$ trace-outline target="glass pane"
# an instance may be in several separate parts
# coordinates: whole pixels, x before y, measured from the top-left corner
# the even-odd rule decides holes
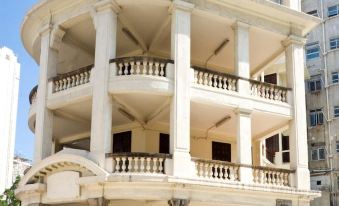
[[[325,149],[319,149],[319,160],[324,160],[325,158]]]
[[[321,82],[322,81],[318,80],[316,82],[316,90],[321,90]]]
[[[318,160],[318,150],[312,150],[312,160]]]
[[[323,114],[324,113],[320,112],[318,114],[318,124],[323,124]]]
[[[316,121],[316,115],[314,114],[310,114],[310,118],[311,126],[316,126],[317,122]]]
[[[311,81],[310,83],[309,81],[309,85],[310,91],[315,91],[315,82]]]

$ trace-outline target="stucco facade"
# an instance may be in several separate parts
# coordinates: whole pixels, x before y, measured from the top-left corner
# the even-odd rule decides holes
[[[24,46],[40,66],[39,83],[32,91],[30,97],[31,107],[28,121],[30,129],[35,133],[35,152],[33,166],[22,179],[16,192],[23,205],[49,204],[60,205],[168,205],[176,206],[205,205],[308,205],[312,199],[319,197],[321,193],[311,190],[308,166],[304,76],[304,53],[305,35],[321,21],[317,18],[300,12],[300,1],[293,0],[276,3],[264,0],[224,0],[220,1],[200,0],[171,1],[163,0],[116,0],[91,1],[87,0],[46,0],[40,2],[29,11],[23,23],[21,33]],[[267,161],[266,151],[269,144],[265,139],[276,133],[281,144],[275,154],[277,162]],[[272,84],[259,77],[276,70],[278,81]],[[283,166],[280,159],[287,154],[287,161]]]
[[[307,58],[307,49],[315,48],[315,52],[319,51],[319,55],[309,56],[306,63],[309,74],[306,83],[306,94],[308,118],[308,136],[309,154],[310,160],[309,164],[311,173],[311,180],[315,189],[322,189],[324,196],[316,201],[314,201],[314,205],[338,205],[338,165],[339,161],[338,157],[339,147],[337,135],[338,135],[339,122],[335,108],[339,103],[339,98],[337,94],[337,84],[335,78],[335,74],[339,71],[338,50],[335,42],[338,37],[339,28],[338,27],[338,16],[335,10],[335,6],[339,4],[339,1],[332,0],[330,1],[320,1],[304,0],[302,3],[302,10],[306,13],[319,16],[324,21],[307,36],[306,55]],[[317,110],[322,113],[323,121],[316,120],[312,122],[311,118],[313,110]],[[318,82],[317,89],[309,86],[314,82]],[[321,157],[315,158],[317,152],[319,157],[319,149]],[[315,156],[312,158],[312,151]]]
[[[14,153],[15,139],[16,122],[18,99],[19,84],[20,74],[20,65],[13,51],[5,47],[0,48],[0,94],[2,96],[2,100],[0,104],[0,149],[1,153],[0,158],[0,193],[1,193],[12,185],[12,173]]]

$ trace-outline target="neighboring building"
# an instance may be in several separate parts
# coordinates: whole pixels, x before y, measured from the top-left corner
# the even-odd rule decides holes
[[[16,120],[17,115],[18,95],[19,86],[20,70],[20,65],[17,60],[17,58],[14,54],[13,51],[5,47],[0,48],[0,94],[1,98],[0,105],[0,194],[2,194],[4,190],[12,185],[12,173],[14,153],[15,142]]]
[[[23,205],[64,205],[83,206],[87,205],[180,206],[219,205],[308,206],[311,200],[320,196],[320,192],[310,190],[310,177],[308,166],[304,76],[304,36],[319,23],[321,19],[301,13],[300,0],[281,1],[283,5],[264,0],[142,0],[138,1],[124,0],[46,0],[41,1],[28,12],[22,25],[22,41],[28,52],[40,65],[39,85],[30,94],[31,107],[28,120],[30,129],[35,132],[35,143],[33,167],[23,177],[16,192]]]
[[[13,165],[13,171],[12,182],[14,182],[15,181],[17,177],[22,177],[28,170],[31,166],[31,161],[18,155],[17,154],[14,158]]]
[[[339,206],[339,136],[339,83],[339,4],[339,0],[302,0],[302,10],[306,13],[320,18],[324,21],[312,31],[308,36],[308,40],[305,49],[306,63],[309,74],[309,78],[306,82],[306,97],[307,107],[309,159],[309,164],[311,175],[311,183],[312,189],[318,189],[322,191],[322,197],[315,200],[312,205],[326,205]]]

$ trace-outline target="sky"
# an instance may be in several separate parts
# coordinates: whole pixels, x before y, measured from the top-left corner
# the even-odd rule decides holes
[[[26,12],[39,0],[0,0],[0,47],[7,47],[13,50],[16,55],[21,66],[20,79],[20,83],[18,105],[17,125],[16,130],[16,137],[15,152],[25,157],[31,159],[33,158],[34,140],[34,136],[28,126],[28,114],[30,106],[28,97],[31,90],[37,84],[38,76],[38,66],[31,56],[26,51],[21,41],[20,32],[20,27]]]

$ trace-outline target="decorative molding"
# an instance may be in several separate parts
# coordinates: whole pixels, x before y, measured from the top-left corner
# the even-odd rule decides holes
[[[306,38],[294,35],[289,35],[291,36],[287,36],[289,37],[283,41],[282,40],[282,45],[285,47],[287,47],[291,45],[292,44],[294,44],[304,46],[306,44],[307,40]]]
[[[63,38],[66,33],[66,31],[62,28],[59,26],[57,26],[53,28],[51,32],[51,36],[50,47],[58,51],[60,50],[61,45]]]
[[[235,109],[234,112],[235,114],[246,115],[250,116],[252,114],[253,110],[254,109],[248,108],[241,108],[239,107]]]
[[[186,199],[178,199],[174,198],[168,201],[169,206],[188,206],[190,202],[190,200]]]
[[[251,26],[250,24],[240,21],[238,21],[238,20],[234,22],[231,26],[232,29],[235,30],[239,28],[249,29]]]
[[[195,7],[195,5],[184,1],[178,0],[174,0],[172,4],[169,9],[169,13],[172,13],[174,9],[182,10],[188,12],[192,12]]]

